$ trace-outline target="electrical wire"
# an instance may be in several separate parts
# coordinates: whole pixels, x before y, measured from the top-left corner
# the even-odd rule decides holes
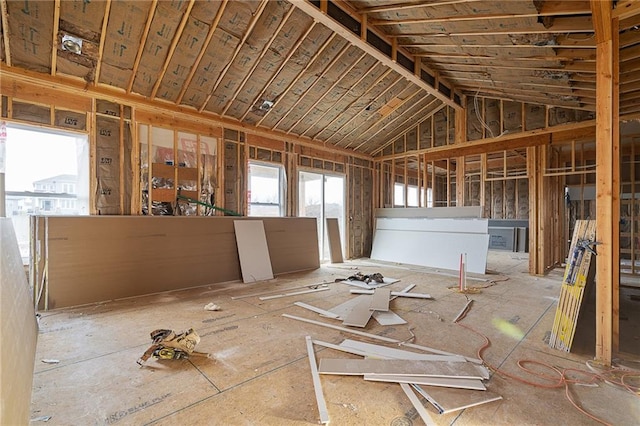
[[[458,321],[456,324],[468,330],[484,339],[484,342],[477,351],[477,357],[482,360],[486,366],[501,376],[512,379],[524,384],[540,388],[552,389],[565,387],[565,395],[569,402],[581,413],[595,421],[604,425],[610,426],[611,424],[590,413],[578,405],[570,393],[569,384],[590,385],[596,385],[598,381],[603,381],[617,385],[626,389],[637,397],[640,397],[640,394],[637,393],[640,388],[630,385],[624,381],[625,377],[634,377],[640,379],[640,373],[633,373],[626,370],[615,368],[610,371],[611,378],[603,373],[597,373],[571,368],[562,369],[543,362],[527,359],[521,359],[517,361],[518,367],[527,373],[542,380],[543,382],[527,380],[526,378],[506,372],[488,363],[483,355],[484,351],[491,346],[491,342],[487,336],[471,327]],[[534,370],[528,365],[534,365],[550,371],[552,374],[544,374]],[[622,373],[619,378],[615,378],[612,373]],[[575,376],[584,376],[584,379],[581,380]]]

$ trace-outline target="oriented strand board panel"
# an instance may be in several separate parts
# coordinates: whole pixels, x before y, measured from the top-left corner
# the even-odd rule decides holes
[[[326,222],[327,234],[329,246],[331,263],[343,263],[343,258],[340,235],[339,224],[337,218],[326,218]]]
[[[272,279],[273,275],[263,222],[260,220],[234,220],[234,226],[237,246],[238,246],[239,259],[242,273],[243,282],[247,283]]]
[[[241,279],[241,273],[233,223],[238,217],[80,216],[72,217],[48,216],[48,231],[44,233],[44,218],[38,217],[40,233],[38,244],[42,249],[47,246],[42,239],[48,233],[48,296],[49,308],[58,308],[205,285]],[[312,218],[262,218],[274,274],[319,268],[319,259],[316,220]]]
[[[7,218],[0,218],[0,257],[0,327],[1,332],[0,359],[0,396],[1,402],[0,425],[22,425],[29,424],[30,414],[30,407],[37,336],[37,324],[31,296],[11,219]]]

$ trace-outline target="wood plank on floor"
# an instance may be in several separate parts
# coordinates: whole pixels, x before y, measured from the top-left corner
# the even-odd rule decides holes
[[[461,377],[473,379],[483,379],[472,363],[464,363],[437,361],[407,360],[353,359],[337,359],[323,358],[320,361],[319,373],[324,374],[361,375],[368,374],[408,375],[438,377]]]

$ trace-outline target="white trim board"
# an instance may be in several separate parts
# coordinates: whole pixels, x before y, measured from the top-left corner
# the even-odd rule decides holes
[[[384,359],[338,359],[324,358],[320,360],[319,373],[324,374],[353,375],[375,374],[384,375],[404,375],[438,377],[456,377],[472,379],[480,379],[482,378],[478,373],[473,364],[469,363],[434,361],[410,360]]]
[[[394,312],[390,310],[385,312],[381,311],[374,311],[373,316],[374,320],[376,320],[379,324],[383,326],[398,325],[406,324],[408,322]]]
[[[411,293],[404,291],[397,292],[391,291],[389,296],[402,297],[415,298],[428,299],[432,299],[431,294],[419,293]],[[350,292],[352,294],[366,294],[370,295],[374,294],[374,290],[360,289],[351,289]]]
[[[339,346],[346,348],[358,350],[368,355],[372,355],[390,359],[418,360],[429,361],[467,362],[464,357],[456,355],[444,355],[417,353],[364,342],[350,339],[345,339]]]
[[[279,294],[268,296],[259,297],[259,300],[263,301],[268,300],[280,298],[311,293],[315,293],[316,292],[329,290],[329,287],[321,287],[321,288],[306,290],[299,291],[295,292]]]
[[[456,354],[424,346],[410,343],[405,343],[399,340],[366,332],[317,321],[310,319],[283,313],[283,317],[320,326],[373,339],[385,342],[394,343],[407,347],[427,352],[444,355],[459,355]],[[482,360],[475,358],[463,356],[466,360],[477,365],[482,365]]]
[[[326,310],[298,301],[299,302],[294,302],[294,305],[301,307],[305,309],[310,310],[326,317],[334,319],[340,319],[339,315],[338,315]]]
[[[486,268],[489,240],[489,234],[474,234],[408,231],[377,229],[374,236],[371,258],[377,260],[402,263],[454,270],[459,270],[460,253],[468,253],[467,260],[467,272],[485,274]]]
[[[487,389],[480,379],[473,379],[453,378],[451,377],[445,378],[417,376],[395,375],[364,374],[364,380],[371,381],[398,383],[406,383],[433,386],[483,391]]]
[[[325,399],[323,395],[320,378],[317,367],[315,355],[313,347],[313,343],[310,336],[306,336],[305,339],[311,371],[316,399],[320,417],[320,421],[323,425],[329,423],[329,417]]]
[[[427,426],[436,426],[436,424],[424,406],[414,392],[410,385],[404,383],[400,383],[400,385],[405,394],[406,395],[425,424]]]
[[[264,225],[261,220],[234,220],[234,227],[243,281],[245,283],[268,280],[273,278],[273,272],[265,234]]]
[[[440,414],[447,414],[487,403],[504,399],[501,396],[490,391],[478,392],[462,389],[431,388],[427,391],[418,385],[411,386],[437,409]]]

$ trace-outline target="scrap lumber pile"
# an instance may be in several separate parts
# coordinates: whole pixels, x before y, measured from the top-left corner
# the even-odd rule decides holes
[[[354,289],[349,292],[358,296],[327,310],[297,301],[294,305],[314,312],[325,318],[340,321],[347,327],[286,314],[284,317],[387,343],[389,346],[373,344],[365,341],[346,339],[339,344],[335,344],[306,337],[307,348],[321,424],[329,423],[329,416],[321,385],[321,375],[343,375],[360,376],[367,382],[397,382],[427,426],[435,423],[424,403],[428,403],[437,414],[445,414],[502,399],[499,395],[487,390],[485,383],[490,377],[489,372],[480,359],[468,357],[412,343],[413,338],[403,341],[358,330],[365,327],[372,316],[382,325],[403,324],[407,322],[389,309],[390,301],[398,297],[417,297],[431,299],[429,294],[409,293],[416,285],[411,285],[398,292],[382,287],[371,289]],[[321,358],[318,363],[315,356],[314,345],[358,356],[360,358]]]

